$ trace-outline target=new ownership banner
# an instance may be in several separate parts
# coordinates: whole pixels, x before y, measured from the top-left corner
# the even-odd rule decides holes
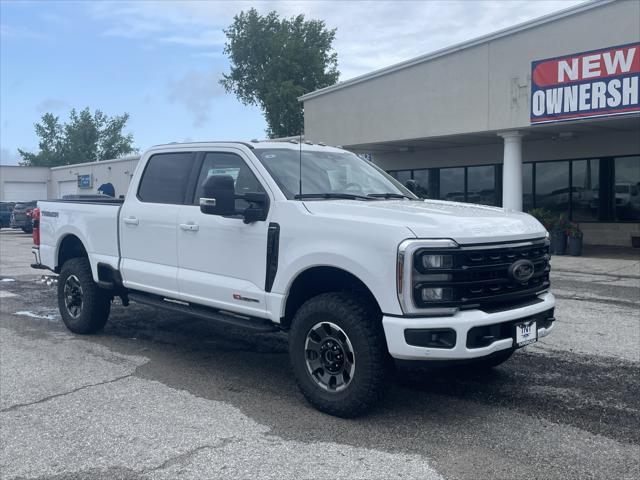
[[[584,118],[626,114],[640,112],[639,88],[640,64],[640,43],[624,45],[548,59],[533,61],[531,75],[531,113],[530,120],[532,124],[539,123],[562,121]]]

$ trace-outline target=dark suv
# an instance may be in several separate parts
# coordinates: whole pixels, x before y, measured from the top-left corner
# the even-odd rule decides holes
[[[0,202],[0,228],[5,228],[10,226],[11,215],[15,204],[12,202]]]
[[[11,228],[20,228],[26,233],[31,233],[33,229],[31,214],[33,210],[37,205],[37,201],[31,201],[29,202],[20,202],[16,203],[11,216],[11,220],[10,224]]]

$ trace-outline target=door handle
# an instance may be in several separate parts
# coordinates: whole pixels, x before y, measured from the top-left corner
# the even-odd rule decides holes
[[[123,220],[125,224],[133,225],[137,225],[139,224],[139,220],[137,218],[133,217],[124,217]]]
[[[179,225],[182,230],[189,231],[197,231],[199,230],[199,226],[197,224],[189,223],[187,224],[181,224]]]

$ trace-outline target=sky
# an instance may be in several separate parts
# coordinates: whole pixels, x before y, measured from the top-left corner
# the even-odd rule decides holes
[[[70,109],[100,109],[108,115],[131,114],[126,130],[133,133],[136,147],[142,150],[156,144],[178,141],[265,138],[266,125],[259,108],[244,105],[220,86],[218,80],[230,67],[223,52],[225,40],[224,29],[232,23],[235,14],[253,7],[262,13],[273,10],[286,17],[300,14],[325,21],[328,28],[337,28],[334,46],[338,56],[341,81],[580,3],[584,0],[336,1],[267,1],[261,2],[227,1],[45,1],[41,2],[0,0],[0,164],[18,164],[18,149],[37,151],[38,141],[33,126],[45,112],[52,112],[65,122]]]

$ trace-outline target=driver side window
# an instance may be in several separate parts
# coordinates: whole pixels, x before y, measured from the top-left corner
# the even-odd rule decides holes
[[[224,152],[206,153],[201,169],[197,183],[196,194],[194,204],[198,204],[200,199],[203,195],[203,188],[204,184],[209,177],[213,175],[228,175],[232,177],[234,181],[235,191],[236,195],[253,192],[266,192],[254,174],[247,165],[245,161],[237,155]],[[249,203],[242,199],[236,199],[236,210],[242,211],[248,207]]]

